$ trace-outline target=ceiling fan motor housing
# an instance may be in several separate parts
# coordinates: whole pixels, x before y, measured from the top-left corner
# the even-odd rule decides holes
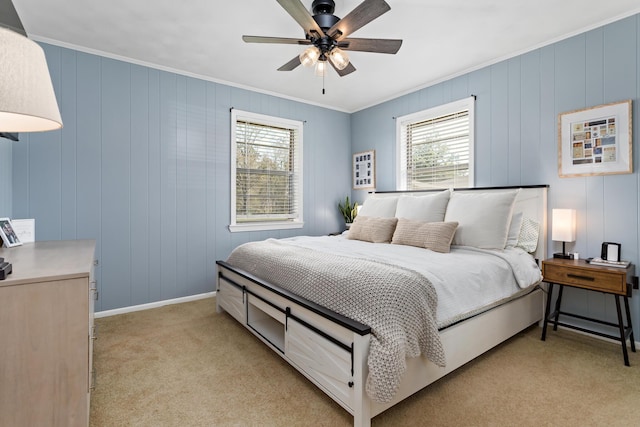
[[[335,2],[332,0],[314,0],[312,4],[312,10],[313,14],[333,14],[335,7]]]
[[[312,4],[313,19],[315,20],[319,27],[326,31],[330,28],[341,19],[332,14],[335,9],[335,2],[332,0],[314,0]]]

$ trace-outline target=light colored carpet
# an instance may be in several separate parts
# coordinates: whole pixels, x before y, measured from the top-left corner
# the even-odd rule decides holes
[[[228,315],[215,313],[215,298],[203,300],[99,319],[94,361],[97,372],[97,386],[91,400],[91,426],[352,426],[352,417]],[[624,426],[639,425],[636,410],[640,396],[640,353],[630,353],[631,367],[624,367],[620,346],[567,331],[548,332],[547,342],[540,341],[540,328],[532,327],[373,419],[372,426]]]

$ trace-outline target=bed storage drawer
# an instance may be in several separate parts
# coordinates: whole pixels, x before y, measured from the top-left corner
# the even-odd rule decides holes
[[[285,313],[280,309],[270,304],[255,294],[248,292],[247,297],[247,326],[255,333],[268,343],[284,354],[285,330]]]
[[[218,306],[222,308],[244,325],[246,322],[246,313],[244,305],[244,294],[242,288],[228,281],[224,277],[220,277],[216,297]]]
[[[285,355],[290,361],[332,395],[344,403],[347,407],[351,408],[354,400],[354,389],[351,385],[353,380],[352,371],[352,352],[324,337],[290,317],[287,321],[287,329],[285,346]]]

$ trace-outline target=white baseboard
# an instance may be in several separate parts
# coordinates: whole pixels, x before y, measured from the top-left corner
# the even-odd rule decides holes
[[[156,308],[168,305],[187,302],[214,297],[216,293],[215,291],[201,294],[160,301],[144,304],[109,310],[101,311],[95,313],[94,318],[100,318],[133,312]]]

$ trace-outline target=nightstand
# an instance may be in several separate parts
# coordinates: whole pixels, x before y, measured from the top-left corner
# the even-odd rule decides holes
[[[628,297],[632,296],[632,287],[638,283],[638,279],[635,275],[635,268],[632,263],[626,268],[621,268],[587,264],[586,260],[578,260],[551,258],[543,261],[542,266],[543,280],[549,284],[542,335],[541,339],[545,341],[548,322],[553,322],[553,331],[557,330],[558,325],[588,333],[617,340],[621,343],[625,365],[629,366],[626,340],[630,339],[631,351],[636,352],[630,313]],[[572,287],[612,294],[616,302],[618,323],[613,323],[566,312],[560,310],[564,286]],[[612,335],[560,322],[559,319],[560,315],[567,316],[616,328],[620,334]],[[554,285],[558,285],[559,289],[554,311],[550,311]],[[626,327],[623,319],[620,298],[622,297],[624,303],[626,318]]]

